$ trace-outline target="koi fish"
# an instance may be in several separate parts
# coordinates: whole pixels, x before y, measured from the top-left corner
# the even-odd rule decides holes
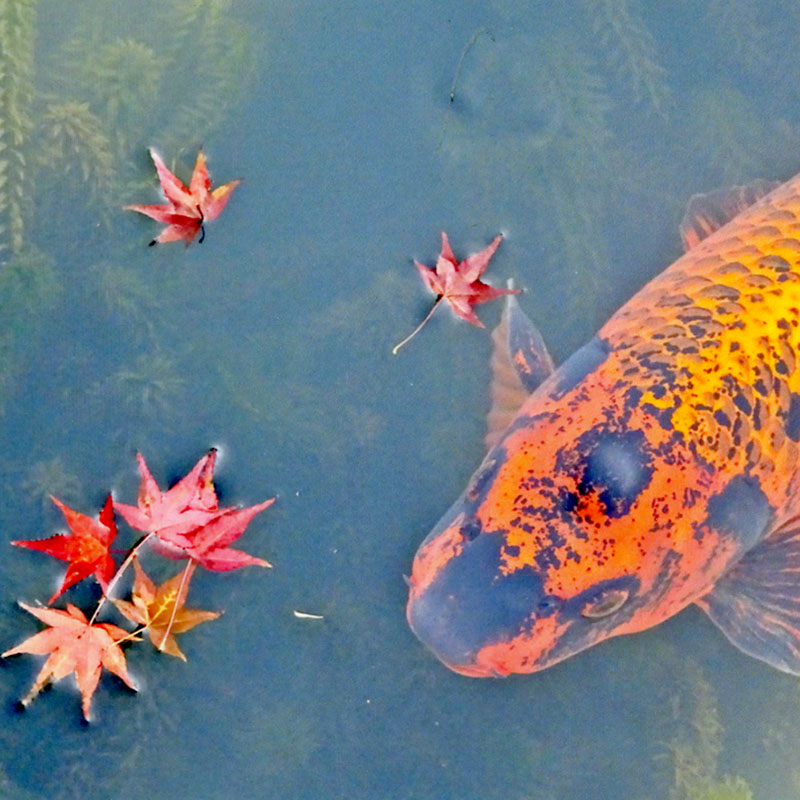
[[[539,335],[511,297],[496,335],[505,342],[495,353],[495,393],[487,454],[462,494],[420,546],[413,563],[407,617],[414,634],[448,667],[466,676],[498,676],[539,671],[614,636],[646,630],[696,603],[739,649],[785,672],[800,674],[800,188],[800,174],[783,185],[761,184],[693,199],[680,230],[687,252],[626,303],[591,340],[555,370]]]

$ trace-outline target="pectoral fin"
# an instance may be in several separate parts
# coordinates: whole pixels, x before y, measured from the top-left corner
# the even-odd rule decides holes
[[[717,583],[712,591],[697,602],[732,643],[744,652],[766,662],[784,672],[800,675],[800,528],[795,520],[791,526],[777,531],[756,546],[729,572]]]
[[[496,443],[528,396],[553,372],[554,366],[540,333],[523,312],[514,296],[509,295],[499,324],[492,333],[493,349],[491,360],[492,379],[491,386],[491,405],[487,420],[487,431],[485,442],[488,450]]]
[[[750,184],[719,189],[708,193],[694,195],[690,200],[684,217],[679,227],[679,230],[686,252],[777,187],[781,183],[764,180],[757,180]]]

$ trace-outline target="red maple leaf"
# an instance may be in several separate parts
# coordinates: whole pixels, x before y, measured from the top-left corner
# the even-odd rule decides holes
[[[222,509],[219,515],[202,527],[182,536],[160,536],[153,548],[158,552],[172,558],[190,558],[208,570],[217,571],[228,571],[251,565],[271,567],[271,563],[227,546],[242,535],[245,529],[254,516],[272,504],[276,498],[272,498],[251,507]]]
[[[114,516],[112,498],[110,494],[99,516],[99,521],[87,515],[74,511],[52,496],[52,501],[63,512],[71,533],[57,535],[41,540],[13,540],[12,544],[43,552],[70,563],[61,586],[48,601],[50,605],[66,590],[93,573],[105,592],[115,572],[115,564],[109,550],[117,532]]]
[[[240,536],[254,516],[274,502],[274,498],[248,508],[219,508],[212,481],[216,451],[211,449],[186,476],[163,494],[153,479],[141,454],[137,454],[142,479],[137,507],[115,502],[114,507],[132,527],[155,535],[150,541],[154,550],[164,556],[177,559],[190,558],[206,568],[217,571],[234,569],[248,565],[271,566],[268,562],[227,547]]]
[[[456,316],[479,327],[484,327],[473,310],[474,306],[497,298],[504,295],[517,293],[521,290],[496,288],[482,282],[480,278],[498,247],[502,239],[502,235],[497,235],[487,248],[459,262],[453,254],[447,235],[442,232],[442,247],[435,268],[431,268],[417,261],[414,262],[424,283],[437,297],[436,301],[428,314],[416,329],[393,349],[394,354],[421,330],[431,317],[443,300],[447,301]]]
[[[48,656],[32,687],[21,703],[26,707],[50,681],[57,681],[74,671],[82,700],[83,717],[89,721],[91,701],[104,667],[119,677],[132,689],[137,689],[127,671],[125,657],[117,642],[133,637],[127,631],[109,623],[90,624],[81,610],[71,604],[67,604],[67,610],[32,607],[20,602],[21,607],[49,626],[46,630],[39,632],[15,647],[2,653],[3,658],[22,653]]]
[[[184,534],[205,524],[220,513],[213,483],[213,474],[216,458],[216,450],[212,449],[198,461],[191,471],[167,491],[162,492],[153,478],[142,455],[137,452],[137,459],[141,477],[137,506],[114,502],[114,508],[133,528],[150,533],[155,533],[158,537]]]
[[[151,148],[150,154],[155,166],[161,187],[168,202],[164,204],[130,205],[125,208],[140,213],[168,225],[150,244],[184,240],[188,246],[200,233],[202,242],[205,234],[204,223],[216,219],[225,207],[233,190],[241,181],[235,180],[212,190],[204,154],[199,151],[189,186],[185,186],[167,167],[163,159]]]

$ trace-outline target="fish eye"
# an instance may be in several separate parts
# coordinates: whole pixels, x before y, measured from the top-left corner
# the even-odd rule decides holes
[[[610,615],[618,610],[625,603],[629,596],[629,591],[622,589],[607,589],[588,602],[581,612],[582,616],[591,620],[600,619]]]
[[[538,616],[543,617],[551,615],[560,605],[559,598],[552,595],[546,595],[538,602],[536,608]]]

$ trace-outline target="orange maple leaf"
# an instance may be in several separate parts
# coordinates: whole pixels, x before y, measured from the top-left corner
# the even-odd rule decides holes
[[[69,508],[54,497],[50,499],[63,513],[70,529],[69,534],[58,534],[43,540],[20,540],[11,542],[15,545],[43,552],[70,563],[61,586],[49,599],[48,604],[52,604],[57,598],[69,588],[93,573],[105,592],[115,571],[115,562],[108,551],[117,533],[114,517],[112,497],[109,495],[98,520]]]
[[[221,612],[205,611],[184,607],[195,563],[190,561],[186,569],[174,576],[157,587],[144,571],[138,560],[134,561],[135,577],[131,598],[132,602],[114,599],[114,604],[125,617],[139,625],[144,626],[153,645],[159,650],[186,661],[186,658],[174,638],[174,634],[183,633],[203,622],[213,620],[220,616]]]
[[[46,684],[57,681],[74,671],[82,700],[83,717],[89,721],[91,701],[104,667],[120,678],[133,690],[137,688],[128,674],[125,657],[118,643],[122,640],[132,638],[128,632],[110,623],[90,624],[82,611],[72,604],[67,604],[67,610],[32,607],[20,601],[21,607],[49,626],[46,630],[39,632],[15,647],[2,653],[3,658],[22,653],[48,656],[33,685],[21,702],[25,706],[32,702]]]

